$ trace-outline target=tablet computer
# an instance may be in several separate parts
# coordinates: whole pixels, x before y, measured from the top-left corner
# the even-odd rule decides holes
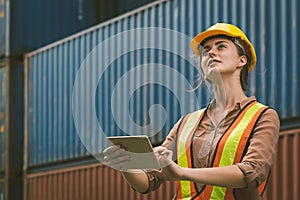
[[[107,137],[107,140],[112,144],[116,145],[120,145],[128,151],[130,158],[130,163],[127,165],[123,167],[126,169],[158,169],[160,168],[159,163],[153,151],[153,147],[148,137],[149,136],[142,135],[140,136],[115,136]]]

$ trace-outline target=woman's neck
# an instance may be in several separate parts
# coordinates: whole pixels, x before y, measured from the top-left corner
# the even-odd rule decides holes
[[[242,89],[240,84],[236,84],[231,81],[222,81],[224,82],[214,85],[213,89],[216,102],[215,109],[220,111],[224,110],[223,111],[230,109],[235,106],[236,103],[241,101],[245,99],[247,97]]]

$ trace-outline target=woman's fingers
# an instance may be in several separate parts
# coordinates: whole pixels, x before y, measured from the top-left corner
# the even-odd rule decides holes
[[[104,164],[108,165],[110,167],[117,169],[121,169],[125,166],[130,162],[130,157],[128,152],[124,149],[119,146],[114,145],[109,147],[103,151],[104,159]]]
[[[119,146],[111,146],[109,147],[103,151],[104,158],[105,157],[111,159],[116,158],[120,156],[125,155],[127,153],[125,149],[124,149]]]
[[[154,148],[154,152],[159,162],[161,167],[163,168],[168,166],[169,165],[173,162],[172,159],[173,152],[165,147],[163,147],[159,146],[159,147]]]
[[[165,158],[165,156],[170,157],[168,156],[172,155],[173,152],[165,147],[156,147],[155,149],[154,147],[154,152],[156,156],[160,157],[164,156]]]
[[[102,154],[107,155],[112,154],[112,153],[121,149],[121,146],[117,145],[112,145],[114,146],[110,146],[102,152],[104,153]]]
[[[154,149],[154,153],[158,155],[162,155],[169,154],[172,152],[165,147],[158,146],[160,147],[155,147]]]

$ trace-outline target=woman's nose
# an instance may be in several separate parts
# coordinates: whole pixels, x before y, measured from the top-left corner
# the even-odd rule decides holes
[[[208,53],[210,58],[211,57],[212,57],[216,55],[215,52],[215,48],[211,48]]]

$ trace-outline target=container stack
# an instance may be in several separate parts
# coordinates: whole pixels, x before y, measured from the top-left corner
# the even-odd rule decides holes
[[[70,0],[62,2],[58,0],[54,1],[39,1],[31,0],[27,1],[17,0],[0,0],[0,97],[0,194],[0,199],[23,199],[23,186],[24,144],[24,92],[25,88],[24,81],[24,54],[51,43],[94,25],[99,21],[96,14],[99,7],[92,4],[92,1],[87,2]]]
[[[6,187],[4,187],[8,184],[7,180],[6,182],[7,172],[5,174],[7,163],[7,150],[8,146],[6,143],[8,138],[7,134],[8,124],[8,101],[7,103],[8,97],[8,71],[9,61],[8,63],[9,47],[8,37],[9,15],[8,16],[9,9],[5,1],[0,1],[0,200],[5,200],[5,193]]]
[[[300,6],[297,0],[288,0],[284,2],[270,0],[258,1],[231,1],[163,0],[153,2],[114,18],[90,27],[97,13],[85,13],[93,7],[79,6],[80,16],[88,21],[81,22],[72,0],[67,4],[60,3],[30,4],[42,9],[38,11],[42,17],[33,19],[33,14],[23,17],[16,18],[21,12],[20,8],[13,7],[8,10],[17,14],[9,20],[10,25],[3,25],[1,11],[7,3],[0,0],[4,6],[0,6],[1,47],[0,82],[0,199],[50,200],[57,199],[67,200],[154,199],[171,199],[175,194],[175,186],[172,182],[164,184],[155,192],[145,195],[133,191],[123,179],[121,173],[102,164],[101,159],[101,151],[107,147],[106,137],[114,135],[149,135],[154,146],[161,144],[172,127],[181,116],[191,111],[206,106],[211,99],[209,88],[203,87],[193,90],[198,85],[199,69],[189,47],[190,38],[217,22],[226,22],[235,24],[245,31],[254,45],[258,59],[257,65],[249,76],[249,87],[248,96],[255,95],[259,101],[276,109],[281,119],[281,133],[279,141],[278,158],[272,171],[263,199],[284,199],[299,200],[298,194],[300,158],[300,123],[299,86],[300,72],[298,68],[299,58],[300,13],[295,9]],[[16,184],[15,190],[20,190],[19,196],[13,196],[12,189],[7,184],[11,182]],[[34,32],[26,31],[23,35],[19,26],[38,28]],[[27,3],[15,1],[26,8]],[[52,13],[45,8],[53,6]],[[9,31],[3,31],[2,27],[9,27]],[[60,17],[54,16],[56,12],[61,13]]]

